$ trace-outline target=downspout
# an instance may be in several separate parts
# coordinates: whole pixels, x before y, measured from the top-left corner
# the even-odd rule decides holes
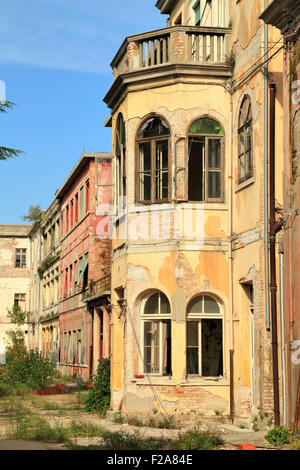
[[[265,22],[264,27],[264,52],[265,56],[264,75],[264,244],[265,266],[265,298],[266,320],[266,326],[267,330],[270,330],[270,314],[269,291],[269,256],[268,233],[268,150],[268,129],[269,125],[268,112],[269,103],[268,94],[268,26]],[[268,6],[268,0],[265,0],[264,6],[265,10]]]
[[[94,326],[93,324],[94,314],[94,310],[93,308],[93,313],[87,306],[87,311],[89,311],[91,318],[91,331],[90,350],[90,358],[89,377],[92,378],[93,376],[93,352],[94,338],[94,334],[93,330]]]
[[[283,264],[284,256],[283,250],[284,249],[280,248],[279,258],[280,282],[280,319],[281,341],[281,351],[282,373],[282,398],[283,402],[282,406],[283,414],[283,425],[285,428],[287,423],[286,412],[286,361],[285,338],[285,334],[284,311],[284,279],[283,270],[284,262]]]
[[[276,292],[277,288],[276,277],[276,255],[275,251],[276,247],[276,234],[281,228],[281,223],[276,222],[275,213],[275,107],[276,85],[272,83],[270,86],[270,164],[270,231],[269,235],[270,245],[270,291],[271,303],[272,347],[273,371],[273,387],[274,409],[274,423],[275,427],[280,427],[279,393],[278,362],[277,324],[277,299]]]
[[[232,263],[232,152],[233,144],[233,100],[231,90],[230,91],[230,98],[229,131],[229,143],[228,166],[229,171],[228,180],[228,227],[229,245],[228,249],[229,275],[229,309],[230,339],[230,420],[232,424],[234,421],[234,343],[233,338],[234,334],[233,327],[233,286]]]

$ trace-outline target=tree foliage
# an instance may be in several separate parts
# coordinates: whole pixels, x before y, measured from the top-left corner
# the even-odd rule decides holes
[[[110,395],[111,397],[110,388],[110,360],[104,357],[99,363],[96,374],[93,379],[93,386],[89,391],[87,400],[86,405],[86,410],[93,412],[98,412],[102,413],[106,411],[110,406]]]
[[[39,204],[35,205],[31,205],[28,210],[28,212],[27,214],[22,216],[22,218],[24,221],[28,221],[32,223],[38,222],[39,224],[41,221],[43,212]]]
[[[0,160],[5,160],[16,157],[23,153],[23,151],[10,148],[6,147],[0,147]],[[8,109],[12,109],[15,105],[15,104],[9,101],[1,101],[0,104],[0,113],[6,113]]]

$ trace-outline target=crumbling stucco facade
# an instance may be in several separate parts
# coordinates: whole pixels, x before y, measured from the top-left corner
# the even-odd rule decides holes
[[[258,18],[264,7],[263,0],[206,2],[207,11],[197,10],[197,1],[157,1],[161,13],[170,15],[167,28],[126,38],[112,63],[114,81],[104,100],[112,110],[107,125],[112,127],[113,151],[115,158],[115,210],[112,251],[111,330],[112,334],[111,367],[112,408],[127,413],[148,413],[165,410],[179,417],[187,414],[212,416],[219,413],[249,419],[259,413],[273,413],[271,339],[266,323],[265,234],[264,137],[264,109],[265,103],[262,53],[264,40],[263,22]],[[276,147],[282,152],[282,59],[280,51],[269,64],[269,79],[277,84],[276,109]],[[282,188],[277,185],[276,200],[282,204]],[[279,159],[276,175],[278,182],[283,168]],[[211,356],[218,359],[217,365],[209,357],[211,344],[215,349]],[[275,40],[277,34],[270,28],[269,41]]]

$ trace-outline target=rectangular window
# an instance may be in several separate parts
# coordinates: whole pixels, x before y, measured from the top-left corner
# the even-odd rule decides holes
[[[76,193],[75,198],[75,225],[78,221],[78,214],[79,208],[78,193]]]
[[[84,215],[84,189],[82,186],[80,189],[80,219],[82,219]]]
[[[88,213],[89,211],[89,203],[90,205],[89,196],[90,198],[89,191],[89,180],[87,180],[86,183],[86,203],[85,212]]]
[[[15,306],[19,306],[22,310],[23,311],[27,310],[26,309],[26,295],[23,293],[16,293],[14,296],[14,304]]]
[[[78,261],[75,261],[74,266],[74,275],[75,275],[74,279],[74,283],[76,283],[78,279]]]
[[[65,278],[64,293],[64,297],[67,297],[68,293],[68,268],[66,268],[65,273]]]
[[[139,199],[142,201],[151,201],[151,146],[150,142],[149,142],[139,144],[139,167],[138,171],[139,179],[138,183],[139,187]]]
[[[193,7],[195,15],[195,24],[196,26],[200,25],[200,1],[198,1],[194,7]]]
[[[68,233],[69,229],[69,205],[67,205],[66,208],[66,215],[65,213],[66,219],[66,233]]]
[[[166,375],[171,375],[171,320],[166,320],[164,321],[154,321],[152,322],[148,321],[144,322],[144,359],[146,372],[151,374]]]
[[[27,250],[25,249],[16,249],[16,254],[15,267],[20,268],[25,268],[26,266],[26,254]]]
[[[208,137],[195,137],[197,136],[189,138],[189,150],[188,173],[188,199],[191,201],[199,201],[203,202],[208,201],[221,201],[222,197],[222,143],[221,139],[216,139]]]
[[[69,292],[72,293],[73,283],[73,265],[70,265],[69,268]]]
[[[160,141],[156,142],[156,149],[155,170],[155,199],[158,200],[164,199],[168,199],[168,141]]]
[[[187,321],[187,374],[199,375],[205,377],[217,377],[223,375],[223,324],[222,320],[209,318],[204,318],[197,321]]]
[[[72,228],[74,224],[74,205],[73,198],[70,203],[70,227]]]

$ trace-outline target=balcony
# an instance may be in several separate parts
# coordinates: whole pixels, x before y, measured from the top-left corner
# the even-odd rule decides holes
[[[110,294],[111,284],[111,277],[112,276],[108,275],[94,282],[90,281],[90,283],[88,287],[84,293],[83,292],[83,296],[82,300],[86,302],[108,294],[109,292]]]
[[[183,26],[179,25],[131,36],[126,38],[113,60],[111,64],[114,83],[104,99],[108,106],[112,107],[126,86],[142,80],[165,78],[169,75],[183,75],[194,74],[215,77],[229,78],[232,73],[231,66],[226,64],[226,56],[229,52],[229,36],[232,28],[220,27]]]

